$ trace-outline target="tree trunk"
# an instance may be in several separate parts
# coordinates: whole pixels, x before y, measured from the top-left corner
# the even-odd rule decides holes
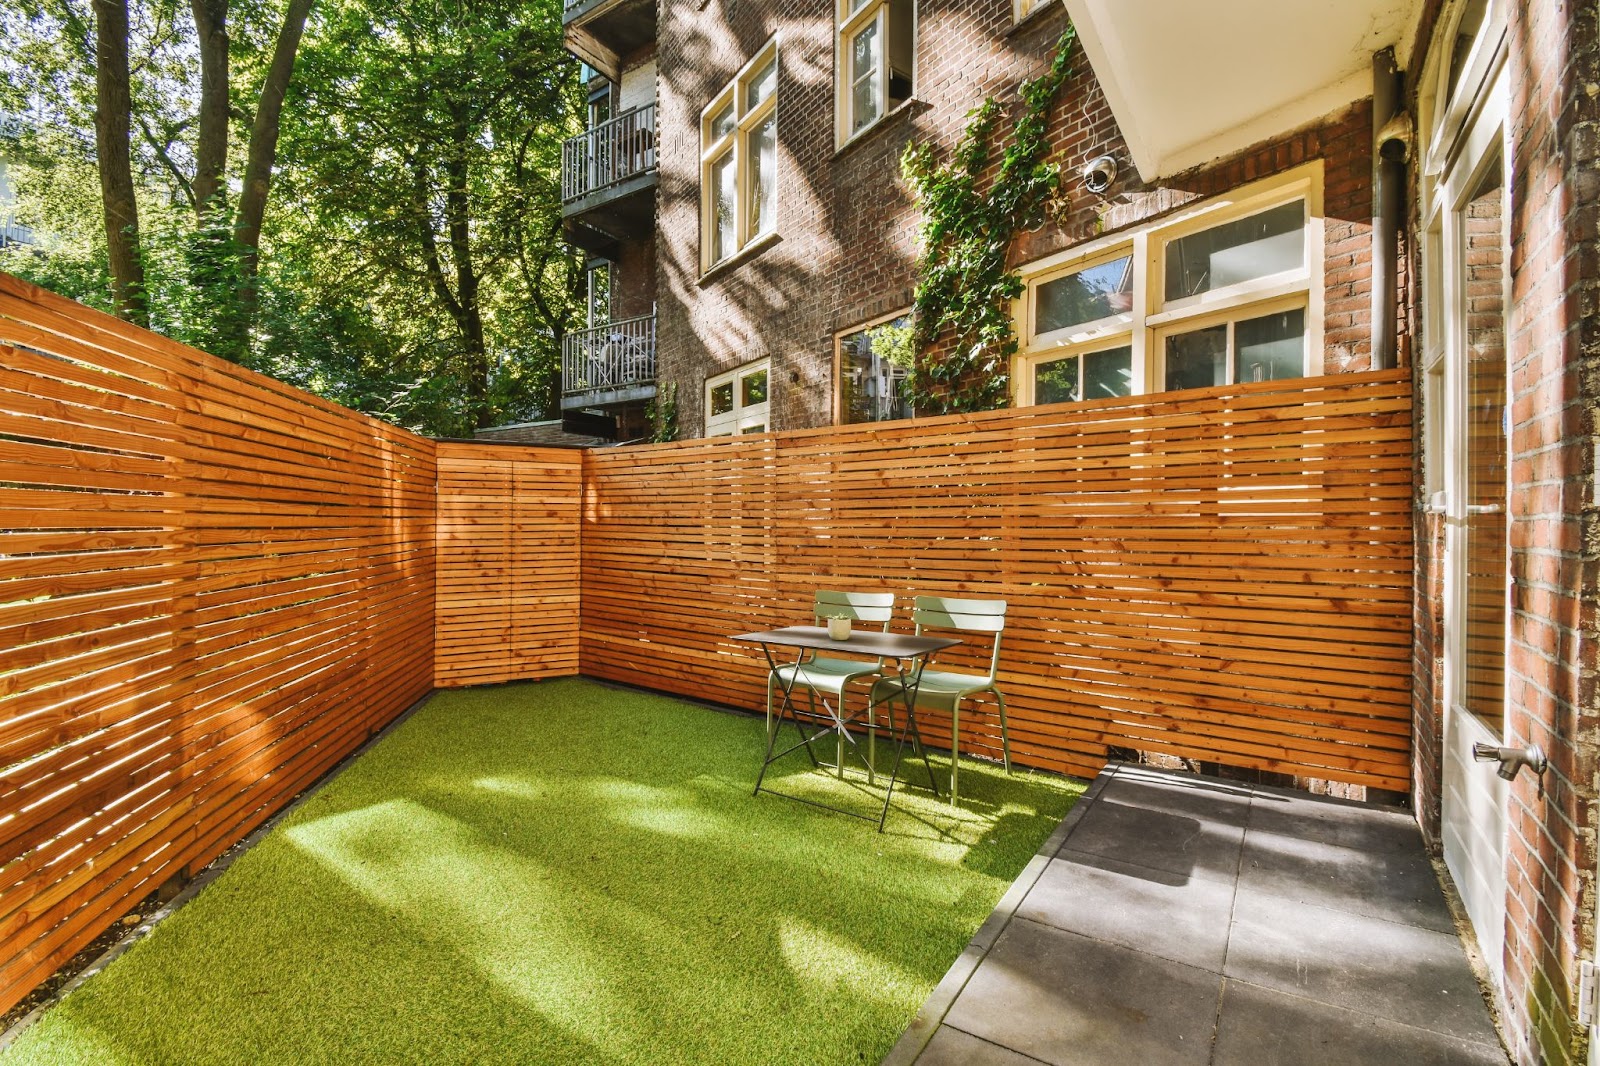
[[[131,169],[130,147],[131,101],[128,47],[128,13],[126,0],[94,0],[96,27],[96,141],[114,305],[118,315],[138,325],[147,327],[149,322],[139,244],[138,215]]]
[[[246,277],[253,278],[257,270],[259,241],[276,155],[282,108],[292,74],[298,48],[313,0],[290,0],[260,97],[250,138],[236,225],[236,238],[244,249]]]
[[[235,312],[225,317],[216,345],[220,353],[240,361],[249,353],[251,332],[259,305],[257,282],[259,266],[259,241],[275,162],[282,109],[303,31],[313,0],[290,0],[262,88],[248,145],[246,165],[232,233],[238,244],[238,288],[233,294]],[[201,6],[226,7],[226,0],[194,0],[197,16]]]
[[[446,207],[451,255],[456,274],[456,292],[461,311],[459,322],[463,336],[466,367],[465,382],[469,404],[477,429],[493,426],[494,414],[489,398],[489,361],[479,300],[480,281],[473,262],[471,242],[470,169],[467,161],[472,130],[458,106],[452,131],[453,135],[445,167],[447,180]]]
[[[192,11],[198,39],[201,78],[195,172],[192,186],[197,214],[203,225],[209,213],[223,209],[226,192],[224,181],[229,135],[229,43],[227,31],[228,0],[192,0]]]

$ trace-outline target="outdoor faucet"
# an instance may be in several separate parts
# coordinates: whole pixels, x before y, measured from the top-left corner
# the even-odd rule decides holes
[[[1522,766],[1527,765],[1539,778],[1542,791],[1542,777],[1549,764],[1546,755],[1537,744],[1524,748],[1498,746],[1482,742],[1473,743],[1472,754],[1477,761],[1500,763],[1497,773],[1500,777],[1508,781],[1514,780]]]

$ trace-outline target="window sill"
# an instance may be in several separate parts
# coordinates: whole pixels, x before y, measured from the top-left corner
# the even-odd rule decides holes
[[[697,285],[702,288],[727,273],[753,259],[782,240],[781,234],[774,230],[757,238],[735,253],[705,270],[697,280]]]
[[[875,133],[886,128],[891,122],[908,113],[931,106],[913,96],[895,107],[838,145],[834,154],[834,158],[841,156],[859,144],[871,138]]]

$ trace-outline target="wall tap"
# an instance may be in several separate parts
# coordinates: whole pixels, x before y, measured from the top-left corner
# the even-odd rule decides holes
[[[1527,765],[1539,779],[1542,787],[1542,777],[1548,765],[1547,756],[1539,746],[1533,745],[1525,748],[1497,746],[1492,744],[1480,742],[1473,744],[1472,753],[1476,760],[1484,762],[1496,762],[1500,764],[1497,772],[1500,777],[1508,781],[1514,780],[1523,765]]]

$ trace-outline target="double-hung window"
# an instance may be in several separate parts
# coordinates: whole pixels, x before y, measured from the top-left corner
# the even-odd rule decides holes
[[[702,113],[702,270],[708,270],[776,229],[778,52],[776,38],[763,47]]]
[[[838,141],[841,145],[868,128],[890,111],[911,98],[913,92],[915,56],[915,0],[836,0],[837,27],[836,52],[838,108]]]
[[[705,433],[706,437],[766,432],[770,423],[770,399],[769,394],[770,360],[764,359],[711,378],[706,382],[706,418]]]
[[[1017,402],[1024,404],[1090,400],[1150,391],[1198,388],[1305,376],[1321,372],[1322,238],[1319,164],[1312,164],[1187,211],[1173,220],[1060,257],[1033,270],[1017,309],[1022,346],[1017,369]]]

